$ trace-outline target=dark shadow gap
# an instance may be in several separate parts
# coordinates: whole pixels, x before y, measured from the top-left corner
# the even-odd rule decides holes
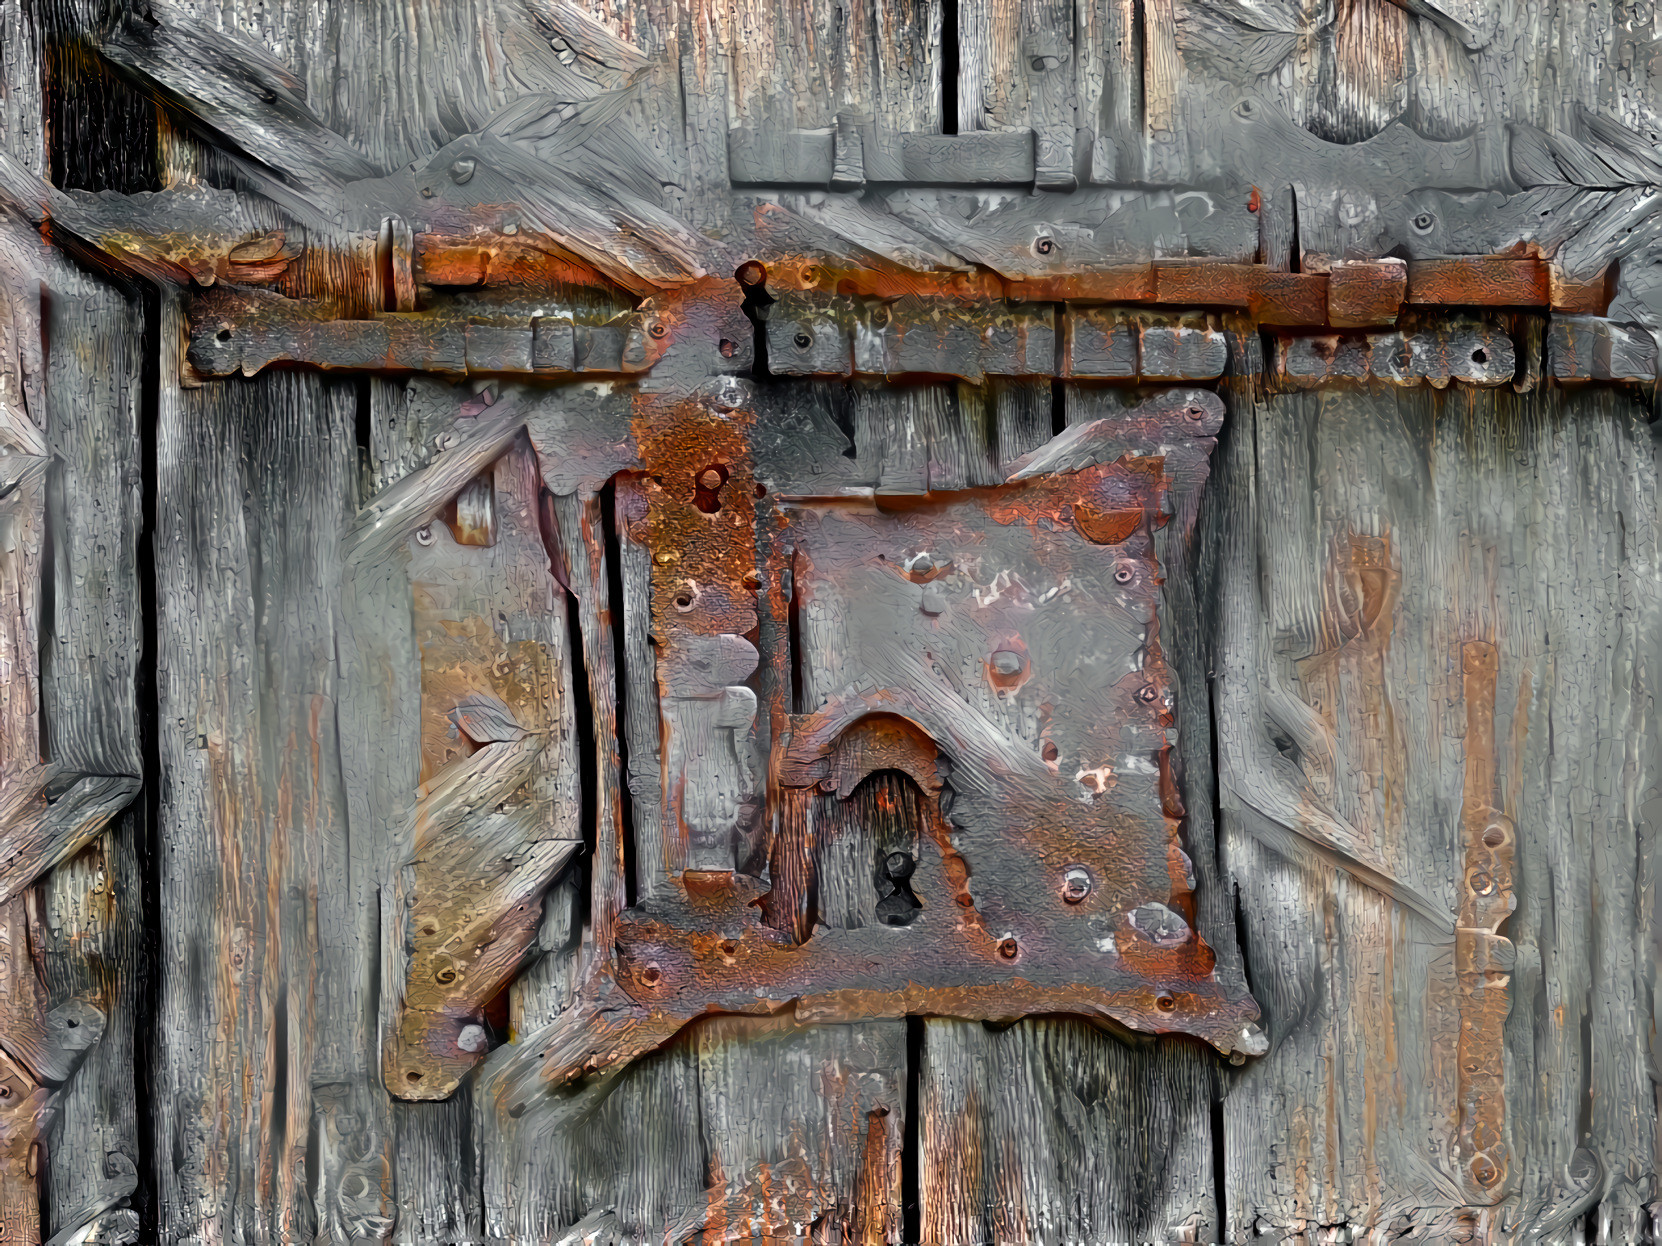
[[[85,19],[63,0],[46,0],[33,9],[43,43],[43,85],[48,171],[53,184],[62,189],[132,193],[161,190],[156,104],[147,95],[110,71],[80,34]]]
[[[1291,189],[1288,197],[1291,225],[1290,252],[1288,262],[1288,271],[1295,273],[1302,272],[1302,253],[1299,220],[1299,208],[1296,189]]]
[[[770,307],[775,301],[766,289],[767,274],[765,267],[753,259],[740,266],[734,275],[743,292],[741,309],[753,326],[753,358],[751,370],[751,379],[763,379],[770,376],[768,356],[766,325]]]
[[[1053,378],[1051,384],[1051,433],[1053,437],[1064,432],[1068,428],[1066,383],[1059,378]]]
[[[372,378],[367,374],[358,375],[355,391],[355,438],[358,454],[357,466],[359,471],[358,492],[360,505],[371,496],[374,480]]]
[[[920,1087],[927,1029],[925,1019],[916,1015],[906,1018],[907,1032],[907,1079],[903,1144],[901,1158],[902,1213],[903,1219],[902,1241],[911,1245],[922,1242]]]
[[[788,606],[787,629],[787,642],[789,653],[790,686],[786,691],[786,701],[794,714],[809,712],[804,692],[805,679],[803,667],[804,649],[801,627],[800,595],[796,582],[797,576],[796,557],[793,551],[786,587],[786,595]]]
[[[942,0],[941,23],[941,133],[954,136],[959,133],[960,21],[959,0]]]
[[[269,1124],[270,1144],[275,1155],[287,1155],[290,1150],[287,1127],[289,1052],[289,1017],[288,992],[285,985],[276,990],[272,1019],[272,1057],[271,1112]]]
[[[159,596],[155,549],[159,487],[158,447],[160,394],[160,297],[154,286],[143,289],[144,318],[140,422],[141,488],[141,526],[136,551],[141,649],[136,676],[136,701],[143,772],[139,857],[141,873],[143,929],[154,931],[162,929],[159,867],[162,766],[159,747],[158,640]],[[160,977],[152,943],[135,968],[138,978],[134,1024],[134,1106],[137,1129],[138,1186],[130,1202],[139,1215],[141,1241],[158,1241],[159,1217],[154,1180],[159,1161],[150,1079],[158,1061],[156,1020],[160,1017]]]

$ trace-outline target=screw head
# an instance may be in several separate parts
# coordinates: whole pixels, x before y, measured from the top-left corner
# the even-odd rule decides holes
[[[1074,905],[1083,902],[1091,893],[1093,885],[1090,873],[1082,867],[1077,866],[1068,869],[1064,875],[1062,891],[1062,897],[1067,904]]]
[[[1016,940],[1012,938],[1005,938],[998,943],[998,952],[1001,957],[1007,960],[1013,960],[1017,957],[1019,950]]]
[[[1011,650],[1000,650],[991,655],[990,662],[995,672],[1001,676],[1014,677],[1020,674],[1024,668],[1025,662],[1021,654]]]

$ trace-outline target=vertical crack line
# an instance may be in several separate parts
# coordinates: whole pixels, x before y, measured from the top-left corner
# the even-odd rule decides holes
[[[599,766],[596,724],[580,617],[581,605],[570,585],[569,565],[563,556],[565,547],[551,497],[544,511],[547,522],[552,524],[551,566],[558,566],[566,575],[555,574],[566,591],[567,652],[570,663],[573,704],[573,728],[577,750],[580,794],[580,817],[584,846],[581,868],[577,920],[584,925],[592,925],[593,897],[593,878],[598,841]],[[573,534],[573,540],[581,540],[581,534]]]
[[[1227,1231],[1227,1171],[1225,1141],[1225,1116],[1223,1099],[1227,1086],[1226,1076],[1220,1073],[1213,1081],[1213,1095],[1210,1107],[1211,1124],[1212,1179],[1215,1208],[1215,1220],[1209,1240],[1221,1242],[1230,1240]]]
[[[901,1183],[903,1226],[902,1241],[911,1244],[922,1243],[921,1167],[923,1159],[921,1149],[920,1090],[927,1029],[925,1017],[909,1015],[906,1019],[907,1033],[907,1080],[905,1106],[904,1138],[901,1157]]]
[[[623,867],[626,908],[637,903],[637,849],[629,761],[627,646],[620,535],[617,514],[618,502],[615,479],[604,485],[599,498],[607,574],[608,619],[612,636],[614,714],[618,779],[618,815]]]

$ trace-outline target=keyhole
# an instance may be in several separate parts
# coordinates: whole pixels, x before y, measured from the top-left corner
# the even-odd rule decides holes
[[[909,880],[915,870],[916,861],[908,852],[894,851],[886,855],[879,869],[877,887],[880,898],[876,907],[876,916],[882,924],[892,926],[905,926],[911,923],[922,906],[912,890]]]

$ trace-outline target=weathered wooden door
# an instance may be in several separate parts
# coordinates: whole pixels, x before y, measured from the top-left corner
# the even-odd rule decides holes
[[[1655,437],[1662,215],[1657,14],[1639,0],[449,0],[0,2],[0,1242],[1245,1242],[1650,1240],[1657,1203],[1658,539]]]

